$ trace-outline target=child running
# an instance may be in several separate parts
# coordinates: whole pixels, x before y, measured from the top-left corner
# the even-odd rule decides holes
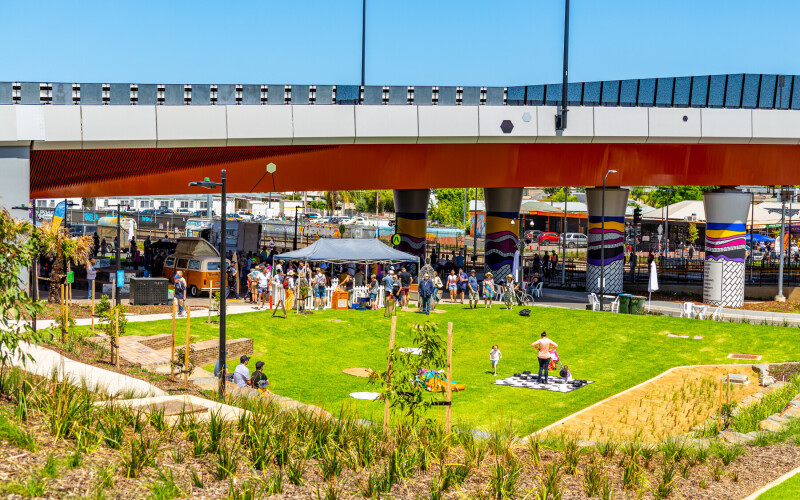
[[[495,292],[494,287],[493,274],[489,271],[485,276],[483,283],[483,292],[484,296],[485,308],[491,308]]]
[[[495,378],[497,375],[497,366],[499,361],[502,357],[502,354],[497,344],[495,344],[490,351],[490,358]]]

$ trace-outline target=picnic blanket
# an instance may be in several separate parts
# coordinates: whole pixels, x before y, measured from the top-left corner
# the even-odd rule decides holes
[[[538,374],[525,371],[493,382],[494,385],[533,389],[545,390],[554,392],[567,393],[578,389],[595,382],[593,381],[575,379],[568,381],[564,378],[557,376],[549,376],[547,384],[538,382]]]

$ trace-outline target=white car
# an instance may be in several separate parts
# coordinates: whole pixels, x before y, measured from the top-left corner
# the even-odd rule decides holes
[[[342,221],[342,224],[349,225],[355,224],[362,225],[368,225],[368,221],[363,217],[354,217],[349,219]]]

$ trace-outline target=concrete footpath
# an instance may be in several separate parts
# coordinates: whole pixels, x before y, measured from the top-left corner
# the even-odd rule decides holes
[[[784,321],[791,326],[800,326],[800,314],[791,313],[756,311],[724,308],[722,312],[722,321],[732,320],[740,323],[743,319],[754,324],[760,324],[765,321],[769,324],[783,327]],[[559,307],[573,309],[586,309],[588,302],[587,292],[552,289],[544,288],[542,297],[535,299],[535,306],[546,307]],[[649,304],[649,310],[654,313],[671,316],[680,316],[681,303],[652,300]],[[710,306],[708,313],[709,318],[714,308]]]
[[[144,397],[167,396],[166,392],[153,386],[149,382],[72,360],[46,348],[21,342],[20,347],[26,356],[30,356],[34,359],[26,358],[24,366],[20,358],[12,358],[12,364],[43,378],[50,378],[55,374],[60,381],[66,380],[79,387],[85,387],[94,392],[101,393],[111,397],[137,398]]]

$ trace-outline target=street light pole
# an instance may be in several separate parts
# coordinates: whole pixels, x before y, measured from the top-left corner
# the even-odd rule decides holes
[[[294,225],[293,246],[293,250],[297,250],[297,233],[298,225],[297,227],[298,211],[298,207],[295,207]]]
[[[475,187],[475,193],[473,209],[473,247],[472,266],[474,270],[476,268],[477,256],[477,234],[478,226],[477,211],[478,189],[479,188]]]
[[[221,188],[220,241],[220,265],[219,274],[220,278],[219,285],[220,294],[219,321],[220,328],[219,345],[218,350],[219,354],[218,361],[220,369],[219,380],[219,391],[218,395],[220,400],[224,399],[225,380],[224,373],[226,365],[226,305],[227,293],[223,293],[224,280],[227,280],[227,261],[226,257],[227,251],[226,237],[227,231],[226,225],[227,219],[227,213],[226,206],[227,202],[226,177],[226,169],[221,169],[221,182],[218,183],[210,181],[207,177],[204,181],[198,182],[190,182],[189,187],[201,187],[209,189]],[[213,277],[212,284],[210,293],[213,293]],[[270,172],[270,167],[268,166],[268,172],[273,173],[274,169]]]
[[[605,260],[604,256],[605,242],[605,193],[607,177],[612,173],[616,173],[616,170],[608,170],[604,177],[602,186],[601,225],[601,268],[600,291],[600,300],[601,306],[600,310],[604,311],[604,276]]]
[[[561,285],[566,287],[565,268],[566,270],[565,261],[566,242],[567,224],[567,201],[569,196],[568,193],[568,187],[564,185],[564,221],[562,231],[562,237],[563,241],[562,248],[562,257],[561,261],[562,269]]]
[[[783,294],[783,281],[784,259],[785,228],[786,203],[783,188],[781,191],[781,223],[779,260],[778,283],[778,292],[775,300],[779,302],[784,302],[785,298]]]

